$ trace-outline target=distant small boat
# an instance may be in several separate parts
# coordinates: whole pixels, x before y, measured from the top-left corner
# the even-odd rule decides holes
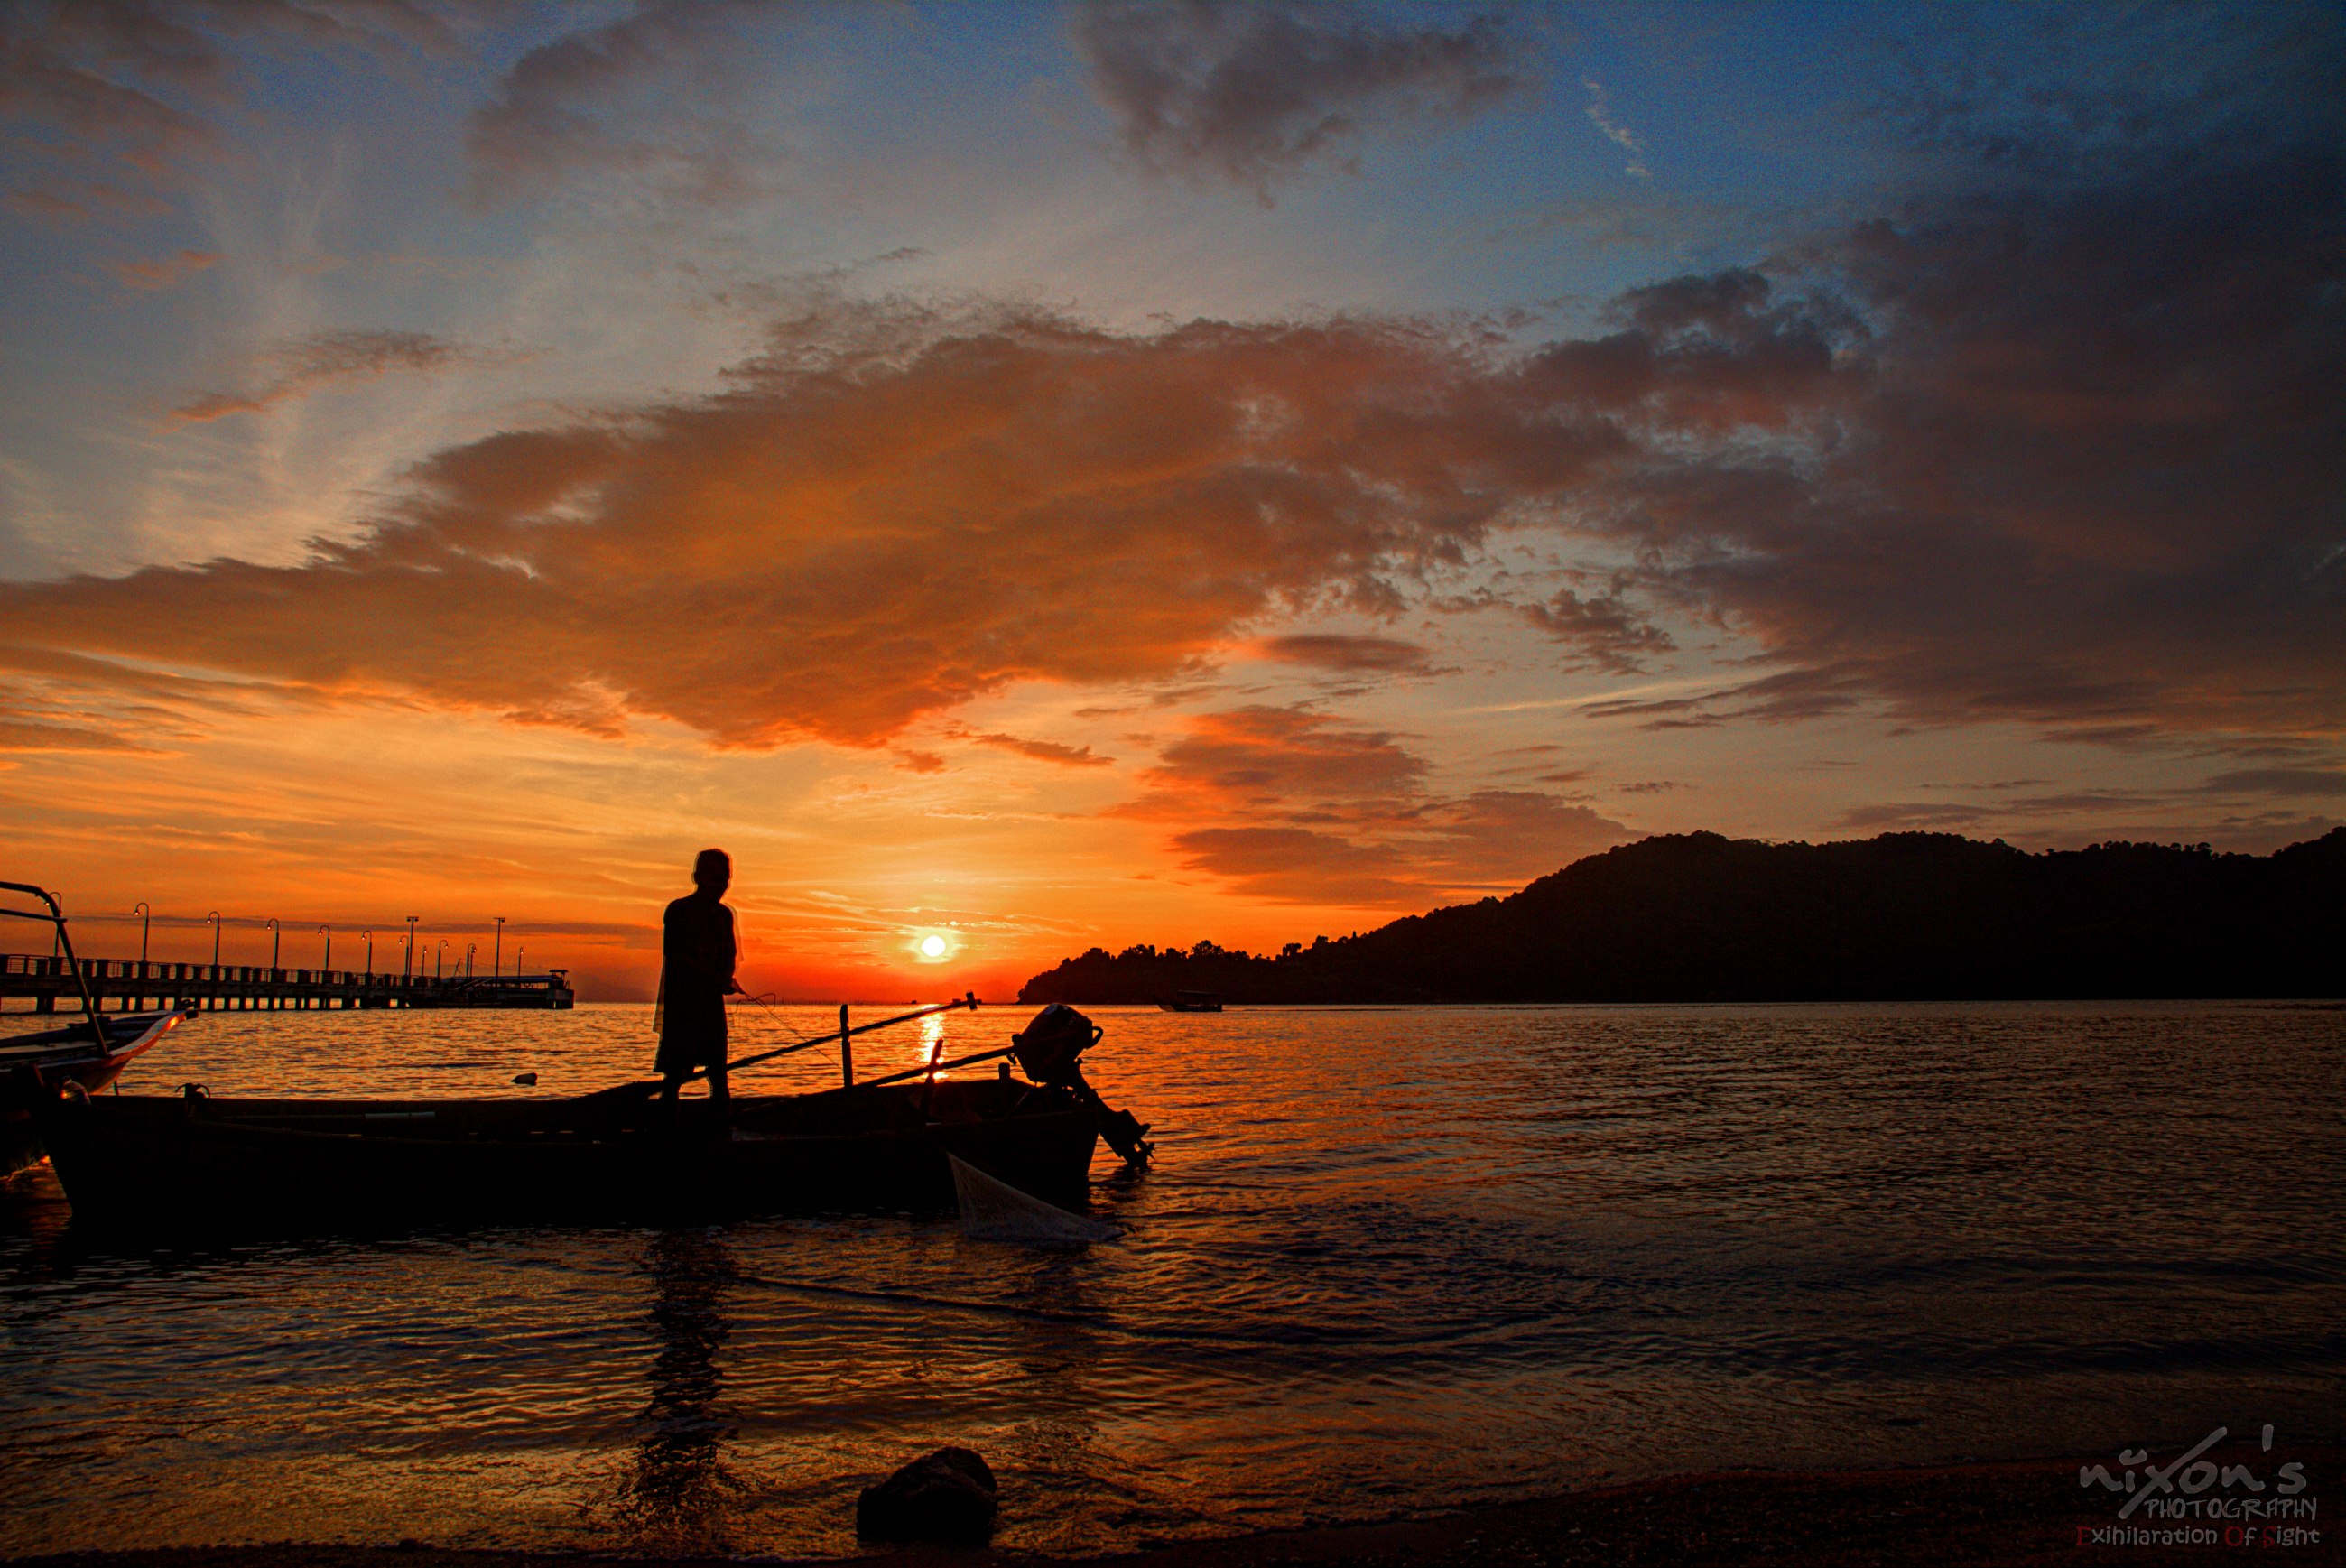
[[[1185,990],[1175,992],[1169,999],[1159,999],[1159,1010],[1175,1013],[1219,1013],[1223,1011],[1223,1001],[1219,994],[1204,991]]]

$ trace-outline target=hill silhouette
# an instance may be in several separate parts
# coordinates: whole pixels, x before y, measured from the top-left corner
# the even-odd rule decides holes
[[[2037,853],[1946,834],[1899,833],[1833,844],[1768,843],[1705,832],[1656,837],[1583,859],[1510,895],[1404,918],[1371,932],[1260,956],[1216,948],[1092,950],[1028,981],[1021,1003],[1153,1003],[1178,990],[1209,990],[1234,1003],[1452,1002],[1682,1002],[2129,997],[2336,996],[2346,989],[2346,827],[2266,856],[2212,852],[2208,847],[2120,842]]]

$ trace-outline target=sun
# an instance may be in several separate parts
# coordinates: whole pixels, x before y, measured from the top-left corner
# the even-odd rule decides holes
[[[923,956],[932,960],[942,959],[946,953],[950,945],[943,936],[932,933],[921,939],[918,948]]]
[[[932,928],[909,932],[907,949],[915,962],[925,964],[944,963],[956,954],[961,945],[960,933],[946,929]]]

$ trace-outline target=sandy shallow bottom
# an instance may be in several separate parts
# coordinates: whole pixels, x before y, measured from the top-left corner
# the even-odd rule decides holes
[[[1190,1542],[1136,1553],[1073,1560],[946,1547],[879,1548],[847,1561],[985,1568],[1114,1563],[1130,1568],[1416,1568],[1420,1565],[1783,1564],[1792,1568],[1870,1564],[2192,1563],[2251,1560],[2290,1564],[2346,1562],[2336,1518],[2325,1508],[2307,1522],[2251,1523],[2116,1517],[2120,1499],[2079,1486],[2080,1467],[2100,1459],[1874,1471],[1711,1473],[1576,1492],[1426,1519]],[[5,1559],[15,1568],[560,1568],[631,1562],[703,1563],[786,1561],[774,1558],[648,1558],[590,1554],[528,1554],[282,1543]],[[2231,1445],[2209,1451],[2211,1461],[2246,1463],[2268,1477],[2286,1460],[2302,1464],[2310,1500],[2335,1491],[2346,1444],[2297,1444],[2266,1453]],[[2204,1544],[2170,1544],[2161,1535],[2205,1532]]]

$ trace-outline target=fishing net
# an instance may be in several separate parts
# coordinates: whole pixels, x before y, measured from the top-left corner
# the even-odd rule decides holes
[[[964,1234],[974,1238],[1041,1247],[1077,1247],[1115,1238],[1123,1233],[1120,1226],[1073,1214],[1004,1183],[948,1153]]]

